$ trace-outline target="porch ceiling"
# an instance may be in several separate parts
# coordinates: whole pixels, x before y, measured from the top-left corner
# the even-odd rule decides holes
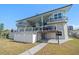
[[[32,22],[35,23],[41,20],[41,16],[43,16],[43,20],[47,20],[48,18],[52,13],[48,13],[48,14],[38,16],[27,20],[28,22]]]

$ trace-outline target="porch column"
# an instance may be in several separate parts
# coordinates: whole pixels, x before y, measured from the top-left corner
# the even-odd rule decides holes
[[[41,25],[42,28],[42,32],[43,30],[43,16],[41,16],[42,27]]]

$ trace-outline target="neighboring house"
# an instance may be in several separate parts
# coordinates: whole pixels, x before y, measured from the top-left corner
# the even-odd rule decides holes
[[[13,39],[16,41],[26,42],[30,42],[34,43],[39,40],[48,41],[46,42],[52,43],[56,43],[59,41],[57,40],[58,38],[57,34],[60,35],[59,38],[60,43],[62,43],[69,40],[68,37],[67,25],[68,17],[66,17],[66,13],[68,13],[68,12],[72,6],[73,5],[69,5],[59,8],[49,11],[39,14],[38,14],[34,16],[30,17],[20,20],[18,20],[16,25],[17,27],[17,31],[15,32],[11,32],[12,36],[13,34]]]
[[[68,26],[68,35],[71,36],[72,36],[73,26]]]
[[[68,26],[68,29],[69,31],[73,30],[73,26]]]
[[[78,38],[79,38],[79,29],[76,29],[71,31],[71,36]]]

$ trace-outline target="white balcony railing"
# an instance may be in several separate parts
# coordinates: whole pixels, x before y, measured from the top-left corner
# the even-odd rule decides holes
[[[57,28],[54,26],[44,25],[44,26],[32,27],[24,27],[20,29],[17,29],[22,32],[25,31],[43,31],[41,30],[45,31],[44,30],[50,31],[48,30],[55,30]]]
[[[63,17],[55,19],[56,18],[50,18],[48,22],[48,23],[51,22],[62,22],[63,21],[67,22],[68,18],[64,16]]]
[[[56,29],[56,27],[54,26],[46,26],[44,27],[28,27],[24,29],[13,30],[12,32],[20,32],[33,31],[55,31]]]

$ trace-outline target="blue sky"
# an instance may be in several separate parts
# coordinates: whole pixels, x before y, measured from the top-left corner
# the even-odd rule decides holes
[[[37,14],[51,10],[57,8],[65,6],[65,4],[3,4],[1,5],[0,3],[0,23],[4,23],[6,29],[15,29],[16,27],[16,21],[21,19],[29,17]],[[68,18],[69,16],[68,25],[74,25],[74,27],[78,27],[79,25],[79,5],[75,4],[76,5],[73,5],[71,9],[67,14]]]

